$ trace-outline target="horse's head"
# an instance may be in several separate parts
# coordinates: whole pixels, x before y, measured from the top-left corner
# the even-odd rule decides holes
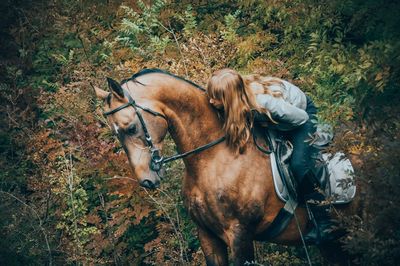
[[[136,98],[132,97],[128,88],[129,81],[125,83],[121,86],[118,82],[108,78],[108,83],[111,93],[105,91],[95,87],[97,97],[105,100],[104,114],[107,118],[110,126],[113,132],[118,138],[128,157],[129,163],[135,175],[139,180],[140,185],[147,188],[153,189],[158,187],[160,183],[160,178],[164,173],[162,166],[162,158],[160,154],[163,140],[167,132],[168,125],[165,117],[162,113],[159,106],[157,106],[157,102],[142,95]]]

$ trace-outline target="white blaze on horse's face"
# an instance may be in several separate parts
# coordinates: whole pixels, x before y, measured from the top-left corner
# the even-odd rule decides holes
[[[118,130],[119,132],[119,127],[114,123],[113,122],[113,126],[115,134],[119,134],[119,133]]]

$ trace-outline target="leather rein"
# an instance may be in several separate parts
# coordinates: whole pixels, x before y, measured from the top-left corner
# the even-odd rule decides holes
[[[131,96],[125,89],[123,89],[124,95],[128,98],[128,102],[110,111],[102,113],[104,116],[108,116],[128,107],[133,107],[138,117],[142,127],[145,137],[146,144],[150,151],[151,157],[149,168],[158,173],[162,168],[163,164],[183,158],[195,153],[198,153],[214,146],[226,140],[226,135],[216,140],[187,152],[167,157],[162,156],[159,149],[155,147],[155,146],[149,133],[141,112],[140,113],[139,109],[151,114],[154,116],[159,116],[168,121],[167,117],[160,113],[145,107],[139,105]],[[111,93],[110,93],[108,97],[111,97]]]

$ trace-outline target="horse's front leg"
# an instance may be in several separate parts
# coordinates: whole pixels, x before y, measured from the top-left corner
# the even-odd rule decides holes
[[[219,238],[213,234],[209,231],[198,227],[198,234],[202,250],[205,256],[207,265],[210,266],[220,266],[228,265],[228,260],[227,245]]]
[[[229,245],[232,252],[233,262],[234,260],[234,265],[245,265],[247,264],[252,265],[254,262],[254,248],[252,235],[247,233],[246,232],[239,229],[239,225],[235,230],[233,230],[231,239],[229,239]]]

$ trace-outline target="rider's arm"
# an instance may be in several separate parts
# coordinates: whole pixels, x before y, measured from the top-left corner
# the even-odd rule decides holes
[[[271,115],[273,119],[283,126],[282,130],[290,130],[305,123],[309,118],[309,117],[305,110],[299,108],[291,104],[283,99],[283,97],[275,97],[271,95],[267,94],[258,94],[256,97],[258,104],[270,111]]]

